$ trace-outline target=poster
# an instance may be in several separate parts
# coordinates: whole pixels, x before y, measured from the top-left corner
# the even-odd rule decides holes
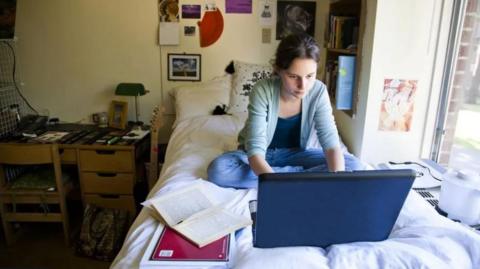
[[[414,107],[415,96],[417,88],[417,80],[391,79],[385,79],[379,119],[379,130],[386,131],[409,132],[411,129]]]
[[[225,3],[225,13],[232,13],[251,14],[252,12],[252,0],[226,0]]]
[[[314,36],[315,27],[316,7],[316,2],[300,1],[277,1],[277,22],[276,39],[280,40],[289,35],[295,33],[307,32],[310,36]]]
[[[182,19],[197,19],[201,18],[201,6],[199,5],[182,5]]]
[[[159,0],[159,6],[160,22],[178,22],[179,20],[179,7],[178,0]]]

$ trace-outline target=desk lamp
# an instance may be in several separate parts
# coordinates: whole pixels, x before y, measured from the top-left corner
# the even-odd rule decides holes
[[[134,124],[141,126],[143,123],[139,121],[138,100],[138,96],[140,96],[144,95],[150,91],[147,91],[142,83],[120,83],[116,88],[115,95],[126,96],[134,96],[135,98],[135,103],[136,123]]]

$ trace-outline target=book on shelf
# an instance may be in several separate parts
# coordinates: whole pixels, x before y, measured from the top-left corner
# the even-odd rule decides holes
[[[331,102],[335,102],[335,92],[337,79],[338,67],[338,60],[328,60],[326,65],[325,78],[325,83],[327,87],[329,95]]]
[[[199,247],[202,247],[227,235],[239,229],[252,224],[251,219],[245,216],[234,213],[220,205],[216,205],[207,194],[200,183],[195,183],[189,186],[150,200],[145,205],[149,210],[152,216],[164,222],[170,227],[178,232]]]
[[[329,30],[330,34],[328,44],[327,42],[329,48],[340,49],[347,49],[357,44],[358,40],[358,18],[353,16],[338,16],[331,14],[330,17],[330,25]]]
[[[232,245],[232,235],[228,234],[213,242],[200,248],[190,242],[177,232],[167,226],[159,224],[140,262],[140,268],[144,268],[160,266],[217,266],[222,265],[226,266],[230,258],[230,254]]]
[[[336,86],[335,103],[336,109],[341,110],[347,110],[352,109],[353,101],[353,91],[355,80],[355,64],[356,56],[338,56],[338,70]]]

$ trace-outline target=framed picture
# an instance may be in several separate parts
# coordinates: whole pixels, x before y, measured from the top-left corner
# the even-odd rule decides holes
[[[168,80],[175,81],[201,81],[201,54],[168,54]]]
[[[109,112],[109,127],[117,128],[120,129],[124,129],[126,126],[127,120],[128,104],[127,102],[119,101],[112,101]]]

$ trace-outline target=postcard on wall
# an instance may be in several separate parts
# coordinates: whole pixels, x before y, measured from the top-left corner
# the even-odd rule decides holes
[[[417,88],[417,80],[391,79],[385,79],[381,107],[380,112],[379,125],[378,129],[382,131],[391,131],[406,132],[410,131],[412,122],[414,108],[415,96]]]
[[[225,12],[228,13],[232,13],[251,14],[252,12],[252,0],[225,0]]]
[[[195,26],[184,26],[184,36],[195,36],[196,28]]]
[[[182,5],[182,19],[197,19],[201,18],[201,5]]]
[[[260,9],[259,16],[259,21],[261,26],[273,26],[274,24],[274,19],[275,1],[271,0],[260,0],[259,3],[259,11]]]

